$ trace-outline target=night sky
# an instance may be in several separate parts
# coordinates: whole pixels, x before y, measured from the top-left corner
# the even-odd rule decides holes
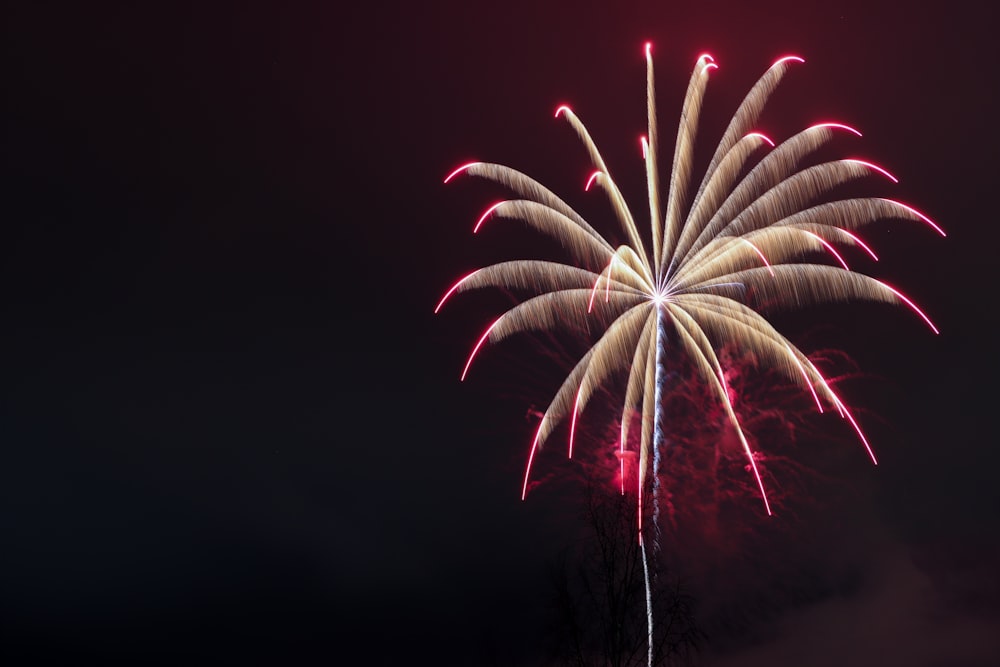
[[[522,503],[519,485],[538,410],[546,404],[566,368],[528,338],[487,349],[464,384],[458,374],[479,333],[510,301],[495,293],[464,294],[435,316],[433,305],[456,278],[481,265],[519,257],[563,258],[555,245],[512,224],[472,236],[473,222],[503,191],[475,179],[442,185],[449,170],[472,158],[526,170],[573,204],[583,204],[588,158],[567,124],[551,116],[557,104],[572,103],[639,211],[644,188],[637,139],[645,130],[645,40],[653,41],[664,158],[671,147],[684,88],[698,54],[708,51],[720,65],[708,87],[699,146],[711,148],[748,88],[780,55],[802,55],[760,118],[760,129],[778,140],[825,119],[850,123],[865,135],[835,143],[838,153],[884,164],[901,182],[875,182],[877,193],[918,206],[948,231],[946,240],[916,224],[881,222],[864,235],[883,258],[857,267],[905,290],[942,329],[936,337],[905,307],[826,305],[774,319],[804,350],[836,345],[863,371],[842,386],[882,458],[873,470],[846,424],[823,420],[826,483],[769,519],[751,511],[754,553],[736,553],[687,581],[705,605],[743,611],[739,624],[715,625],[698,658],[704,665],[991,665],[1000,662],[1000,457],[997,432],[997,221],[998,13],[979,2],[919,3],[874,0],[815,3],[447,2],[289,7],[289,3],[124,3],[120,5],[16,3],[3,9],[4,76],[0,384],[0,655],[6,664],[334,664],[542,665],[547,657],[548,565],[579,530],[572,466],[544,458],[535,491]],[[589,203],[595,226],[608,230],[607,210]]]

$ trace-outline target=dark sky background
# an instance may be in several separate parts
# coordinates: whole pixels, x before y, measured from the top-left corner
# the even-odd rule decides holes
[[[708,575],[715,596],[759,622],[719,631],[700,657],[707,665],[988,665],[1000,660],[1000,576],[997,408],[996,210],[997,14],[980,2],[917,3],[876,0],[809,3],[448,2],[296,6],[280,3],[124,3],[120,5],[13,3],[3,10],[4,89],[0,388],[0,649],[9,665],[99,661],[105,664],[543,664],[548,600],[546,565],[575,533],[576,490],[548,468],[549,481],[521,503],[520,480],[534,422],[525,413],[547,401],[559,376],[541,351],[516,341],[487,351],[464,385],[457,378],[472,343],[505,301],[488,293],[463,296],[437,317],[430,310],[454,279],[476,266],[518,256],[559,256],[531,234],[470,235],[471,224],[500,191],[471,179],[444,187],[441,177],[469,158],[497,161],[525,170],[576,204],[589,168],[573,132],[551,114],[559,103],[572,103],[629,191],[643,196],[636,139],[644,130],[644,41],[653,40],[663,142],[669,147],[694,58],[708,50],[718,62],[705,102],[703,145],[712,144],[744,93],[779,55],[800,54],[807,63],[789,73],[759,125],[779,139],[821,120],[847,121],[866,136],[837,144],[845,153],[878,161],[901,179],[877,190],[926,211],[950,233],[946,240],[917,225],[886,223],[866,234],[884,259],[858,266],[903,289],[927,310],[943,332],[936,337],[904,308],[824,306],[776,320],[794,342],[813,335],[848,352],[866,374],[844,386],[883,460],[873,472],[844,424],[827,422],[856,461],[826,470],[845,493],[791,503],[789,516],[821,503],[830,519],[799,532],[778,513],[764,554],[734,556]],[[762,560],[788,576],[789,595],[732,583]]]

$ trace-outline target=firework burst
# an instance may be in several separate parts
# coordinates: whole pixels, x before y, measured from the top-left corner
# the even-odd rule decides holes
[[[837,246],[855,246],[878,259],[856,232],[876,220],[893,219],[922,223],[945,235],[935,223],[914,208],[891,199],[868,197],[828,200],[837,186],[868,177],[896,180],[885,168],[853,157],[804,166],[808,158],[838,134],[861,135],[856,129],[837,123],[816,124],[777,144],[753,128],[767,101],[789,69],[804,61],[795,55],[778,59],[758,80],[737,109],[698,183],[693,177],[693,152],[701,107],[710,73],[718,66],[709,54],[698,57],[686,91],[669,174],[661,177],[652,57],[647,43],[647,134],[642,139],[648,197],[643,212],[630,209],[586,127],[568,106],[559,106],[554,116],[569,123],[584,145],[595,169],[585,188],[601,188],[628,243],[614,246],[560,197],[524,173],[498,164],[476,161],[457,168],[444,182],[470,175],[498,182],[515,195],[488,208],[475,225],[475,232],[492,219],[516,219],[560,242],[574,264],[529,259],[503,262],[474,271],[453,285],[436,306],[436,313],[453,294],[491,286],[532,295],[497,318],[476,342],[461,374],[464,379],[481,348],[520,332],[563,328],[601,332],[598,338],[570,372],[541,417],[531,447],[521,495],[526,495],[535,456],[560,423],[568,420],[571,457],[578,417],[598,390],[616,375],[625,379],[621,408],[620,452],[625,455],[631,429],[638,428],[638,485],[640,536],[643,523],[641,500],[650,485],[655,506],[663,431],[664,361],[669,342],[687,354],[734,430],[767,513],[772,511],[758,464],[733,405],[718,351],[726,344],[735,344],[809,393],[819,410],[833,409],[852,425],[872,462],[878,460],[854,417],[810,359],[760,315],[764,309],[797,309],[817,303],[866,300],[907,306],[937,334],[935,325],[909,298],[885,283],[849,269]],[[640,230],[639,217],[648,218],[649,230]],[[626,456],[621,456],[623,493]]]

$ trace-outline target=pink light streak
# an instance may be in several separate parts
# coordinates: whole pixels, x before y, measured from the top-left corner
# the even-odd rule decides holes
[[[592,173],[587,182],[585,186],[585,191],[589,191],[595,181],[601,176],[602,172],[598,170]]]
[[[598,275],[592,288],[587,310],[588,314],[592,312],[593,306],[599,283],[606,270],[608,273],[608,285],[607,290],[609,293],[610,285],[610,272],[615,259],[613,255],[606,268]],[[609,294],[606,294],[606,303],[609,299]]]
[[[612,275],[613,265],[616,257],[612,256],[608,268],[608,274],[606,282],[605,299],[605,303],[608,303],[610,299],[610,288]]]
[[[746,135],[746,138],[755,137],[762,139],[765,142],[769,144],[772,148],[775,146],[775,142],[765,135],[759,132],[751,132]]]
[[[448,298],[467,280],[479,272],[482,269],[478,269],[463,277],[454,284],[445,294],[434,309],[434,314],[438,313]]]
[[[755,460],[752,450],[750,448],[748,443],[744,439],[744,445],[746,453],[749,459],[752,470],[758,484],[768,517],[774,515],[770,507],[766,492],[758,469]]]
[[[723,388],[727,405],[736,427],[740,434],[742,443],[749,460],[753,473],[758,485],[768,516],[773,515],[761,477],[755,461],[753,453],[749,446],[744,436],[733,411],[732,402],[729,396],[729,388],[721,368],[717,368],[718,377]]]
[[[867,439],[854,418],[850,412],[840,399],[831,389],[831,393],[835,399],[839,410],[842,417],[847,419],[852,425],[862,442],[874,465],[878,466],[878,461]]]
[[[460,381],[464,381],[473,360],[484,343],[485,343],[494,327],[498,324],[502,318],[502,315],[488,327],[473,349],[466,363],[461,376]]]
[[[443,183],[447,184],[456,176],[466,170],[476,165],[481,164],[481,162],[475,161],[464,164],[457,168],[445,177]]]
[[[786,344],[786,350],[800,371],[813,397],[818,409],[819,413],[823,414],[824,410],[814,386],[804,368],[790,348]]]
[[[482,225],[487,219],[498,207],[507,202],[505,201],[499,201],[489,207],[482,215],[479,219],[474,227],[473,232],[475,235],[479,230]]]
[[[855,234],[849,231],[845,230],[840,231],[849,237],[854,240],[854,242],[862,248],[872,257],[874,261],[879,261],[878,257],[872,249],[865,243]]]
[[[831,128],[842,129],[852,133],[859,137],[863,136],[861,132],[850,126],[835,122],[824,122],[813,125],[807,129],[810,130],[825,128]]]
[[[834,399],[834,404],[838,411],[840,417],[849,421],[859,437],[868,454],[874,465],[878,466],[878,461],[869,442],[858,424],[846,406],[829,385],[829,383],[810,361],[810,366],[820,379],[826,389]]]
[[[589,299],[587,312],[590,313],[592,312],[595,299],[600,280],[603,275],[603,271],[598,276],[592,288],[591,294]]]
[[[811,232],[806,231],[805,233],[819,242],[835,257],[845,270],[850,271],[849,267],[843,258],[829,242],[817,235]]]
[[[626,453],[625,444],[625,419],[623,416],[622,424],[620,431],[620,447],[618,455],[620,463],[620,473],[621,495],[625,495],[625,457]]]
[[[778,59],[772,64],[771,69],[785,62],[789,61],[793,61],[801,63],[805,62],[804,58],[794,55],[788,55]]]
[[[639,137],[642,157],[644,161],[648,158],[648,143],[647,139],[644,135]]]
[[[906,304],[925,321],[935,334],[939,334],[940,333],[938,329],[929,318],[914,302],[897,290],[881,281],[875,280],[876,283],[889,290]]]
[[[727,401],[731,404],[730,391],[721,367],[717,371],[718,377],[721,384],[727,397]]]
[[[706,61],[703,66],[702,73],[706,73],[712,69],[718,69],[719,66],[715,63],[714,57],[707,53],[703,53],[698,57],[697,62]]]
[[[541,430],[545,422],[544,415],[540,422],[531,446],[522,488],[522,493],[521,497],[522,501],[526,498],[527,489],[531,468],[536,452],[541,433]]]
[[[651,58],[651,54],[652,44],[649,40],[644,45],[645,56],[647,59]]]
[[[882,200],[900,207],[919,217],[934,229],[939,234],[943,237],[947,236],[943,229],[927,216],[911,206],[907,205],[895,200],[889,199],[884,199]]]
[[[558,119],[563,112],[572,113],[572,111],[568,105],[560,105],[555,111],[554,117]]]
[[[844,413],[842,405],[830,386],[829,383],[812,362],[807,359],[810,367],[820,380],[823,386],[834,398],[834,404],[842,418],[844,418]]]
[[[882,174],[894,183],[899,183],[898,179],[889,172],[883,168],[870,162],[858,159],[845,159],[844,162],[854,163],[862,165]]]
[[[578,412],[578,408],[583,385],[582,382],[578,389],[574,403],[573,412],[571,417],[568,452],[568,458],[572,460],[576,424]]]
[[[761,250],[755,245],[746,239],[741,239],[746,243],[754,250],[768,270],[772,277],[776,276],[775,275],[771,265]]]

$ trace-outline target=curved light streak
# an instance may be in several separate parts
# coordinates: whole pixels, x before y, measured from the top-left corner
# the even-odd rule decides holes
[[[749,137],[757,137],[769,144],[772,148],[775,147],[775,142],[765,135],[759,132],[751,132],[744,136]]]
[[[576,428],[576,423],[579,412],[579,405],[581,394],[583,388],[582,383],[577,392],[571,416],[568,450],[568,457],[566,458],[572,459],[573,453],[575,432]]]
[[[931,329],[936,334],[940,333],[938,329],[930,319],[913,301],[894,288],[881,281],[874,281],[876,282],[893,293],[914,311]]]
[[[786,344],[785,348],[788,354],[789,358],[791,358],[800,372],[816,404],[819,413],[823,414],[824,410],[820,399],[804,367],[788,346]]]
[[[946,237],[947,235],[943,229],[927,216],[913,207],[898,201],[891,199],[883,199],[883,200],[904,209],[920,218],[935,230],[941,237]]]
[[[718,371],[718,377],[723,390],[724,403],[731,418],[734,422],[738,435],[747,457],[763,501],[767,515],[771,516],[773,515],[764,485],[758,468],[756,464],[754,453],[750,447],[736,419],[730,396],[730,390],[720,367]]]
[[[795,55],[787,55],[776,60],[771,66],[772,69],[777,66],[783,63],[788,62],[795,62],[804,63],[805,61],[802,57]]]
[[[443,182],[446,184],[448,183],[455,177],[466,170],[476,165],[481,164],[481,162],[475,161],[471,161],[460,166],[454,170],[446,176]]]
[[[829,383],[812,362],[807,359],[809,366],[812,371],[820,381],[820,385],[831,397],[840,417],[845,418],[843,405],[831,387]]]
[[[445,303],[455,291],[459,289],[463,283],[480,272],[478,269],[471,272],[456,282],[444,295],[436,306],[433,312],[438,313]]]
[[[844,161],[862,165],[870,169],[880,173],[885,176],[894,183],[899,183],[898,179],[885,169],[873,163],[863,160],[852,158]]]
[[[823,122],[812,125],[808,129],[810,130],[814,129],[829,128],[841,129],[854,134],[859,137],[863,136],[860,131],[848,125],[836,122]]]
[[[531,468],[537,451],[543,426],[545,425],[545,418],[544,415],[540,422],[534,438],[531,447],[525,472],[522,488],[521,500],[523,501],[526,497],[527,489],[530,477]]]
[[[852,239],[853,241],[870,255],[875,262],[879,261],[878,257],[871,247],[866,244],[859,236],[847,230],[841,230],[842,233]]]
[[[768,270],[771,276],[775,275],[770,263],[766,257],[760,249],[750,241],[746,239],[742,239],[744,243],[745,243],[751,247],[759,257],[765,266]]]
[[[474,347],[463,369],[460,379],[460,381],[464,381],[472,362],[479,351],[488,338],[494,328],[499,324],[503,317],[501,316],[489,326]]]
[[[609,261],[607,267],[597,277],[594,282],[588,303],[587,314],[592,313],[595,298],[601,279],[604,275],[605,270],[608,274],[608,277],[606,281],[610,288],[610,278],[611,270],[614,260],[613,256]]]
[[[843,403],[839,397],[831,392],[831,394],[835,400],[841,416],[847,419],[854,429],[862,442],[868,454],[874,465],[878,466],[878,461],[866,437],[848,408]]]
[[[846,271],[850,271],[850,269],[846,262],[843,258],[829,242],[814,233],[806,231],[805,234],[811,237],[823,245],[836,259]]]
[[[497,208],[508,202],[504,200],[495,203],[488,208],[480,217],[474,227],[473,234],[477,233],[483,224]]]

